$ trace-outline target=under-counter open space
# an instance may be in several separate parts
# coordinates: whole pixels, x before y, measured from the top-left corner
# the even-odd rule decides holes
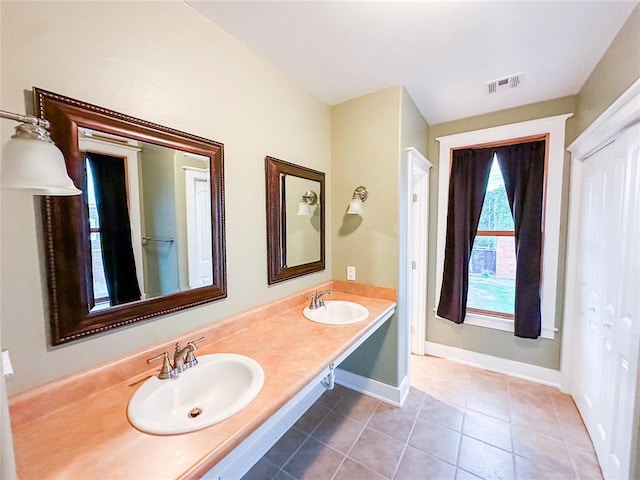
[[[281,300],[180,338],[186,340],[204,335],[207,341],[196,353],[234,352],[254,358],[264,368],[265,382],[263,389],[252,403],[239,413],[220,423],[196,432],[171,436],[158,436],[142,433],[129,424],[126,414],[127,404],[137,387],[158,369],[146,366],[146,358],[170,348],[171,340],[98,367],[14,396],[10,404],[18,473],[21,479],[44,478],[197,478],[210,469],[291,399],[330,364],[372,329],[377,319],[395,308],[393,289],[360,289],[364,296],[337,291],[336,282],[317,287],[334,289],[333,299],[351,300],[367,307],[371,315],[364,322],[350,325],[324,325],[305,319],[302,314],[306,292]]]

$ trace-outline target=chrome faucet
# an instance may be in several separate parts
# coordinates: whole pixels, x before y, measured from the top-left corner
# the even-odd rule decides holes
[[[323,297],[326,295],[330,295],[333,291],[327,290],[319,292],[317,291],[313,294],[307,297],[307,299],[310,299],[309,309],[316,309],[325,305]]]
[[[180,347],[179,342],[175,344],[175,349],[173,359],[173,363],[170,361],[168,352],[164,352],[154,357],[148,359],[147,363],[157,360],[162,359],[163,363],[162,367],[158,374],[158,379],[168,379],[176,376],[185,370],[198,364],[198,362],[194,353],[197,348],[196,344],[204,340],[204,336],[198,339],[188,342],[184,348]]]

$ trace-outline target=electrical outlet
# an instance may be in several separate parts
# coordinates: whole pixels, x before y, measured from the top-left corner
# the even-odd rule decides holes
[[[356,279],[356,267],[354,266],[347,266],[347,280],[351,281],[355,281]]]

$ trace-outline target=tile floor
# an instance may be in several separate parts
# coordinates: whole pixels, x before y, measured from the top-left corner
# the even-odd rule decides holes
[[[602,479],[590,439],[572,399],[553,388],[490,372],[438,358],[413,356],[411,390],[403,408],[392,407],[372,398],[339,386],[325,393],[245,476],[242,480],[292,479],[330,480],[425,479],[434,480],[511,479],[526,480]]]

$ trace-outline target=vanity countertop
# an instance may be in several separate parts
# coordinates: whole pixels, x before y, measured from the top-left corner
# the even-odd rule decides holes
[[[53,478],[126,479],[198,478],[210,469],[291,399],[360,338],[370,332],[376,320],[394,307],[395,290],[333,282],[315,288],[333,288],[332,300],[350,300],[366,306],[370,313],[369,318],[361,323],[336,326],[312,322],[303,317],[304,298],[311,290],[264,306],[181,336],[180,340],[204,335],[208,342],[198,350],[198,354],[230,352],[250,356],[262,365],[265,375],[264,387],[254,401],[239,413],[213,426],[194,432],[169,436],[159,436],[142,433],[129,424],[126,411],[129,400],[139,385],[158,369],[150,369],[145,360],[172,345],[170,340],[137,353],[14,396],[10,402],[14,445],[19,478],[23,480]]]

